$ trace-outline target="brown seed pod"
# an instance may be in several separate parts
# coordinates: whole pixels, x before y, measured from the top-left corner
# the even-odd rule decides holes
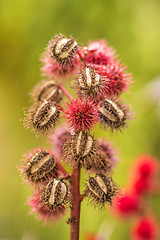
[[[52,179],[54,180],[50,180],[46,186],[45,185],[44,190],[42,196],[43,200],[46,205],[50,206],[51,209],[64,207],[71,206],[70,195],[70,193],[68,185],[64,182],[57,179]]]
[[[33,151],[35,152],[33,153],[27,154],[23,161],[23,164],[20,169],[22,173],[26,179],[33,183],[37,183],[43,181],[51,176],[53,177],[57,176],[56,170],[57,171],[56,161],[53,155],[48,152],[48,151],[44,149],[43,150],[39,149],[37,149]]]
[[[111,127],[109,128],[113,131],[114,129],[119,130],[126,126],[126,120],[129,119],[129,115],[130,115],[128,106],[121,103],[121,101],[117,99],[105,99],[101,104],[99,108],[99,116],[101,124],[105,127]]]
[[[110,203],[108,204],[112,205],[112,198],[117,194],[118,190],[118,188],[116,184],[115,184],[110,176],[106,176],[102,174],[98,174],[94,177],[90,177],[88,181],[87,182],[87,186],[85,192],[86,192],[86,196],[88,196],[91,201],[89,202],[93,202],[96,207],[97,205],[101,208],[104,207],[105,203]]]
[[[40,133],[44,134],[50,132],[55,125],[60,115],[60,113],[59,109],[54,103],[46,101],[40,101],[36,103],[29,109],[29,110],[25,120],[25,126],[28,128],[33,128],[31,129],[37,133],[37,134]]]
[[[90,169],[97,173],[104,173],[109,170],[111,166],[111,162],[109,158],[107,157],[106,156],[102,151],[98,150],[96,153],[96,156],[93,158],[92,169]]]
[[[107,89],[107,80],[103,79],[94,69],[88,66],[86,66],[80,71],[77,77],[75,82],[74,83],[74,87],[72,88],[78,89],[77,93],[78,93],[81,95],[87,96],[91,96],[91,95],[95,97],[96,96],[101,93],[105,91],[106,93]]]
[[[64,161],[72,163],[72,164],[77,161],[80,161],[86,170],[91,170],[89,169],[96,170],[104,170],[110,166],[110,162],[106,158],[100,151],[100,148],[93,137],[89,134],[87,132],[81,131],[77,133],[71,136],[71,137],[65,144],[64,143],[62,156]]]
[[[77,47],[77,43],[73,37],[67,38],[66,36],[62,35],[56,35],[56,37],[50,41],[48,49],[49,49],[49,53],[52,58],[57,60],[62,66],[62,67],[67,64],[68,65],[69,63],[70,67],[74,62],[74,56],[76,53]]]
[[[59,103],[61,101],[63,94],[61,90],[55,83],[53,80],[48,80],[50,81],[43,81],[41,82],[32,90],[31,95],[36,103],[36,101],[42,101],[46,100],[47,101],[51,101]]]

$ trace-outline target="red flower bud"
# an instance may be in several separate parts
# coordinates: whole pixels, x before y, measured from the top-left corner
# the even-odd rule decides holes
[[[119,215],[121,217],[131,217],[139,211],[140,205],[139,199],[137,195],[133,193],[126,193],[122,195],[120,195],[115,197],[114,202],[114,208],[113,210],[115,215]]]
[[[154,218],[152,217],[146,216],[144,217],[143,217],[136,222],[133,228],[131,233],[132,237],[133,240],[158,240],[158,224]]]

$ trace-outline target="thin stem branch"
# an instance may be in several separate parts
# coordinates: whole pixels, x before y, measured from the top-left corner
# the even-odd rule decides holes
[[[66,96],[66,98],[67,96],[69,100],[70,99],[72,101],[74,99],[70,94],[64,87],[60,82],[58,85],[59,87],[63,92]]]
[[[79,240],[79,234],[80,216],[80,207],[82,199],[80,193],[80,162],[74,163],[71,177],[71,181],[72,197],[72,205],[71,214],[71,218],[70,233],[70,240]]]
[[[54,102],[54,103],[59,109],[61,111],[65,113],[65,111],[63,107],[58,104],[59,103]]]
[[[64,176],[65,176],[69,175],[67,171],[65,169],[61,164],[57,158],[56,163],[57,163],[57,167],[60,171],[61,172],[62,172]]]

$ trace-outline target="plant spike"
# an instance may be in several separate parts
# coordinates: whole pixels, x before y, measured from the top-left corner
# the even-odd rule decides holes
[[[72,36],[68,37],[60,34],[52,38],[41,58],[43,65],[41,69],[42,75],[46,77],[32,90],[31,95],[33,103],[26,114],[25,125],[32,130],[38,135],[49,135],[50,142],[52,145],[52,152],[45,149],[36,149],[26,155],[20,168],[21,173],[33,188],[33,197],[29,199],[28,203],[31,207],[33,212],[46,222],[57,220],[66,213],[66,209],[70,208],[70,217],[67,221],[70,226],[70,240],[79,240],[80,209],[82,200],[88,197],[95,206],[103,207],[107,204],[112,205],[113,197],[118,194],[119,188],[112,178],[112,168],[117,160],[116,153],[110,143],[106,140],[96,139],[93,133],[94,127],[98,125],[103,125],[105,129],[120,130],[126,125],[131,113],[128,107],[119,99],[119,95],[128,88],[130,81],[131,75],[124,72],[127,67],[123,67],[116,58],[114,50],[103,40],[90,42],[88,47],[80,46]],[[62,83],[69,81],[65,78],[72,74],[74,81],[71,87],[75,90],[77,97],[73,98]],[[88,177],[85,190],[81,195],[80,190],[80,174],[83,167]],[[69,164],[72,169],[71,174],[67,173],[61,162]],[[56,127],[57,122],[61,123],[60,120],[62,116],[67,121],[57,128]]]

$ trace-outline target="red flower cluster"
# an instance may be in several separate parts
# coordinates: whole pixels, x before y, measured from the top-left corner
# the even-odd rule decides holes
[[[115,197],[114,204],[115,208],[114,210],[114,214],[118,215],[125,218],[132,217],[136,217],[136,222],[131,234],[133,240],[158,240],[158,228],[156,220],[152,217],[148,216],[148,210],[149,208],[145,196],[155,193],[158,183],[158,173],[159,165],[157,159],[149,155],[143,155],[138,157],[134,164],[132,171],[127,188],[128,189],[124,195],[119,196]]]
[[[140,206],[140,201],[137,195],[130,193],[126,192],[125,194],[115,197],[114,202],[114,208],[113,210],[115,214],[117,214],[122,217],[125,218],[131,217],[139,211]]]
[[[129,73],[125,73],[125,71],[127,67],[117,61],[113,61],[106,65],[96,65],[94,66],[98,73],[103,76],[107,78],[109,80],[108,89],[107,95],[110,96],[117,95],[127,90],[131,81],[131,74]]]
[[[114,56],[115,50],[114,50],[110,47],[109,47],[104,39],[100,39],[102,40],[90,42],[87,49],[88,50],[86,55],[85,58],[85,63],[88,64],[105,65],[106,65],[115,58]]]
[[[158,237],[158,225],[154,218],[152,217],[143,217],[139,219],[133,227],[132,232],[133,240],[158,240],[157,235]]]
[[[138,157],[134,164],[132,171],[132,174],[130,178],[131,179],[130,184],[130,188],[138,194],[148,193],[152,193],[156,192],[158,181],[157,181],[159,165],[157,159],[149,155],[143,155],[139,157]]]

